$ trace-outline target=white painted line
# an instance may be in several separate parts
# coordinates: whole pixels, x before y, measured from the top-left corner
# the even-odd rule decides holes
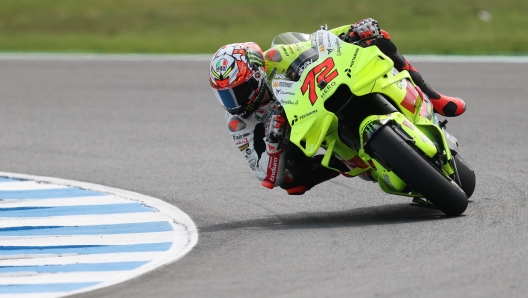
[[[66,187],[68,186],[59,185],[55,185],[47,183],[38,183],[34,181],[20,181],[16,182],[3,182],[1,185],[2,191],[29,190],[50,189],[68,188]]]
[[[119,253],[100,254],[80,255],[75,254],[71,255],[56,255],[52,256],[44,255],[21,255],[7,256],[8,258],[0,257],[0,262],[1,266],[30,266],[53,265],[78,264],[79,263],[87,264],[94,263],[121,262],[146,261],[162,257],[167,252],[132,252],[127,254]]]
[[[82,54],[68,53],[0,53],[0,60],[32,60],[47,61],[45,60],[54,61],[210,61],[214,53],[208,54],[96,54],[86,53]]]
[[[64,296],[68,294],[67,292],[48,292],[44,293],[31,293],[11,294],[0,294],[0,298],[49,298],[60,297]]]
[[[70,283],[85,282],[102,282],[125,273],[128,271],[93,271],[89,272],[80,272],[58,273],[46,273],[26,272],[22,272],[17,276],[6,276],[0,273],[0,285],[13,285],[36,284],[40,284],[59,283],[59,281]]]
[[[208,54],[96,54],[86,53],[82,54],[68,53],[0,53],[0,60],[8,60],[53,61],[210,61],[214,53]],[[438,62],[461,63],[528,63],[528,56],[498,55],[489,56],[479,55],[404,55],[406,59],[412,62]]]
[[[69,206],[85,206],[94,205],[117,204],[130,203],[130,200],[119,197],[112,195],[108,195],[104,196],[91,196],[87,197],[65,198],[41,199],[30,199],[10,200],[6,200],[0,201],[0,208],[5,208],[24,207],[29,206],[46,207]]]
[[[171,231],[169,232],[139,233],[127,234],[88,235],[74,236],[8,236],[0,237],[0,242],[2,246],[51,246],[84,245],[121,245],[142,244],[168,242],[174,242],[175,234],[185,242],[187,242],[186,231]]]
[[[137,223],[166,220],[166,217],[159,213],[151,212],[146,212],[144,213],[132,213],[114,214],[92,215],[84,216],[80,218],[76,216],[62,216],[43,218],[39,217],[31,218],[25,218],[21,217],[13,218],[0,217],[0,228],[16,227],[21,226],[53,226],[70,225],[74,222],[76,226],[86,226],[93,225],[96,223],[101,225],[106,224]]]
[[[528,63],[528,56],[480,56],[476,55],[474,56],[452,55],[404,55],[407,60],[411,62],[437,62],[460,63]]]
[[[0,217],[0,228],[15,228],[4,230],[8,234],[20,228],[20,235],[24,235],[26,230],[29,236],[0,236],[0,243],[6,247],[13,246],[13,249],[5,251],[1,258],[12,260],[17,251],[23,253],[32,251],[26,247],[39,247],[44,244],[48,244],[55,249],[50,251],[61,251],[61,246],[73,248],[77,244],[88,244],[88,247],[103,248],[102,254],[106,254],[119,246],[104,246],[106,244],[124,244],[155,245],[147,252],[155,252],[150,261],[144,265],[131,270],[86,272],[79,272],[71,271],[60,273],[27,274],[22,271],[16,271],[16,267],[8,269],[0,275],[0,283],[5,285],[10,284],[21,284],[20,288],[14,288],[17,292],[25,291],[25,295],[17,295],[5,291],[0,297],[28,297],[32,296],[45,297],[56,297],[81,293],[113,285],[133,278],[159,267],[173,262],[181,258],[192,249],[199,239],[196,227],[190,217],[177,208],[161,200],[136,193],[94,184],[49,177],[41,177],[21,174],[0,172],[0,176],[9,178],[39,181],[59,185],[114,195],[153,208],[152,212],[143,212],[123,214],[117,214],[41,217],[37,218],[15,217],[10,218]],[[95,236],[89,235],[50,236],[30,236],[31,230],[24,227],[33,226],[86,226],[127,223],[154,222],[162,220],[171,227],[172,232],[161,232],[126,234],[100,234]],[[52,285],[63,281],[70,283],[79,281],[66,292],[63,285],[45,288],[47,284]],[[159,243],[166,243],[169,238],[172,245],[159,254]],[[30,259],[35,255],[17,255],[26,259]],[[39,257],[55,258],[57,256],[48,254]],[[95,284],[86,283],[91,280],[103,282]],[[34,295],[31,290],[25,290],[29,287],[39,292]],[[57,197],[42,196],[44,200],[52,199]],[[37,287],[31,287],[35,282],[43,286]],[[12,214],[20,213],[24,210],[15,210]],[[123,251],[123,258],[130,254]],[[49,196],[49,190],[42,190]],[[73,254],[69,254],[68,258],[74,258]],[[55,293],[45,293],[51,289]],[[73,207],[59,207],[60,208],[77,208]],[[103,246],[93,246],[101,243]],[[118,249],[116,253],[122,253]]]

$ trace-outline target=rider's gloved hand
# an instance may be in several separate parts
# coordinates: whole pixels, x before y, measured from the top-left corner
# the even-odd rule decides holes
[[[381,30],[377,21],[371,18],[367,18],[360,21],[350,26],[351,27],[345,35],[343,39],[348,42],[355,42],[367,38],[374,36],[379,36]]]
[[[273,113],[267,120],[265,123],[265,133],[264,140],[266,144],[266,151],[269,155],[280,154],[284,150],[285,144],[286,124],[287,126],[286,117],[280,114]]]

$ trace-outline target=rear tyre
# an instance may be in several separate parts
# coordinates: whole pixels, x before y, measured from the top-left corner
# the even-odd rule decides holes
[[[386,166],[393,171],[415,191],[420,193],[426,198],[436,207],[449,216],[457,216],[461,214],[466,210],[468,203],[467,196],[455,182],[445,176],[408,144],[389,126],[385,125],[377,131],[369,141],[369,146],[372,151],[383,160]]]
[[[476,178],[475,174],[473,170],[463,158],[458,154],[454,158],[454,159],[460,180],[461,184],[460,186],[465,192],[468,199],[472,196],[476,185]]]

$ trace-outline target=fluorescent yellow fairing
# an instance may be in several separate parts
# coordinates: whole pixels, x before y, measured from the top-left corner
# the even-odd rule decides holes
[[[424,102],[415,90],[408,71],[399,72],[393,69],[394,63],[375,46],[365,48],[341,41],[333,32],[345,30],[345,27],[327,31],[318,31],[310,35],[302,35],[310,38],[291,45],[277,44],[265,53],[268,77],[273,88],[273,93],[284,109],[291,128],[289,140],[301,149],[306,156],[312,157],[322,148],[326,150],[322,162],[323,166],[338,171],[329,166],[331,157],[336,156],[344,160],[351,160],[358,155],[368,167],[364,168],[357,167],[347,173],[353,177],[368,171],[385,192],[407,196],[421,196],[417,193],[405,193],[407,185],[393,172],[385,167],[365,151],[364,145],[378,128],[389,123],[398,127],[406,137],[408,141],[430,158],[436,158],[441,154],[449,161],[452,157],[441,129],[434,123],[430,104]],[[399,111],[384,115],[372,115],[365,118],[359,128],[360,144],[359,153],[344,143],[339,136],[337,116],[325,108],[325,103],[344,84],[354,96],[361,96],[373,93],[384,94]],[[445,162],[443,170],[446,175],[454,174],[450,162]],[[334,98],[345,101],[350,98]]]

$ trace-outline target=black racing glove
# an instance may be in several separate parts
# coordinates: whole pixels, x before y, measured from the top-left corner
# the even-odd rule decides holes
[[[352,25],[346,34],[341,38],[347,42],[352,43],[360,41],[364,39],[369,39],[374,37],[380,36],[380,30],[381,30],[377,21],[371,18],[367,18],[360,21]]]
[[[285,145],[286,125],[287,127],[286,117],[281,114],[273,113],[272,114],[265,123],[265,133],[264,140],[266,144],[266,151],[268,155],[279,154],[284,150]]]

